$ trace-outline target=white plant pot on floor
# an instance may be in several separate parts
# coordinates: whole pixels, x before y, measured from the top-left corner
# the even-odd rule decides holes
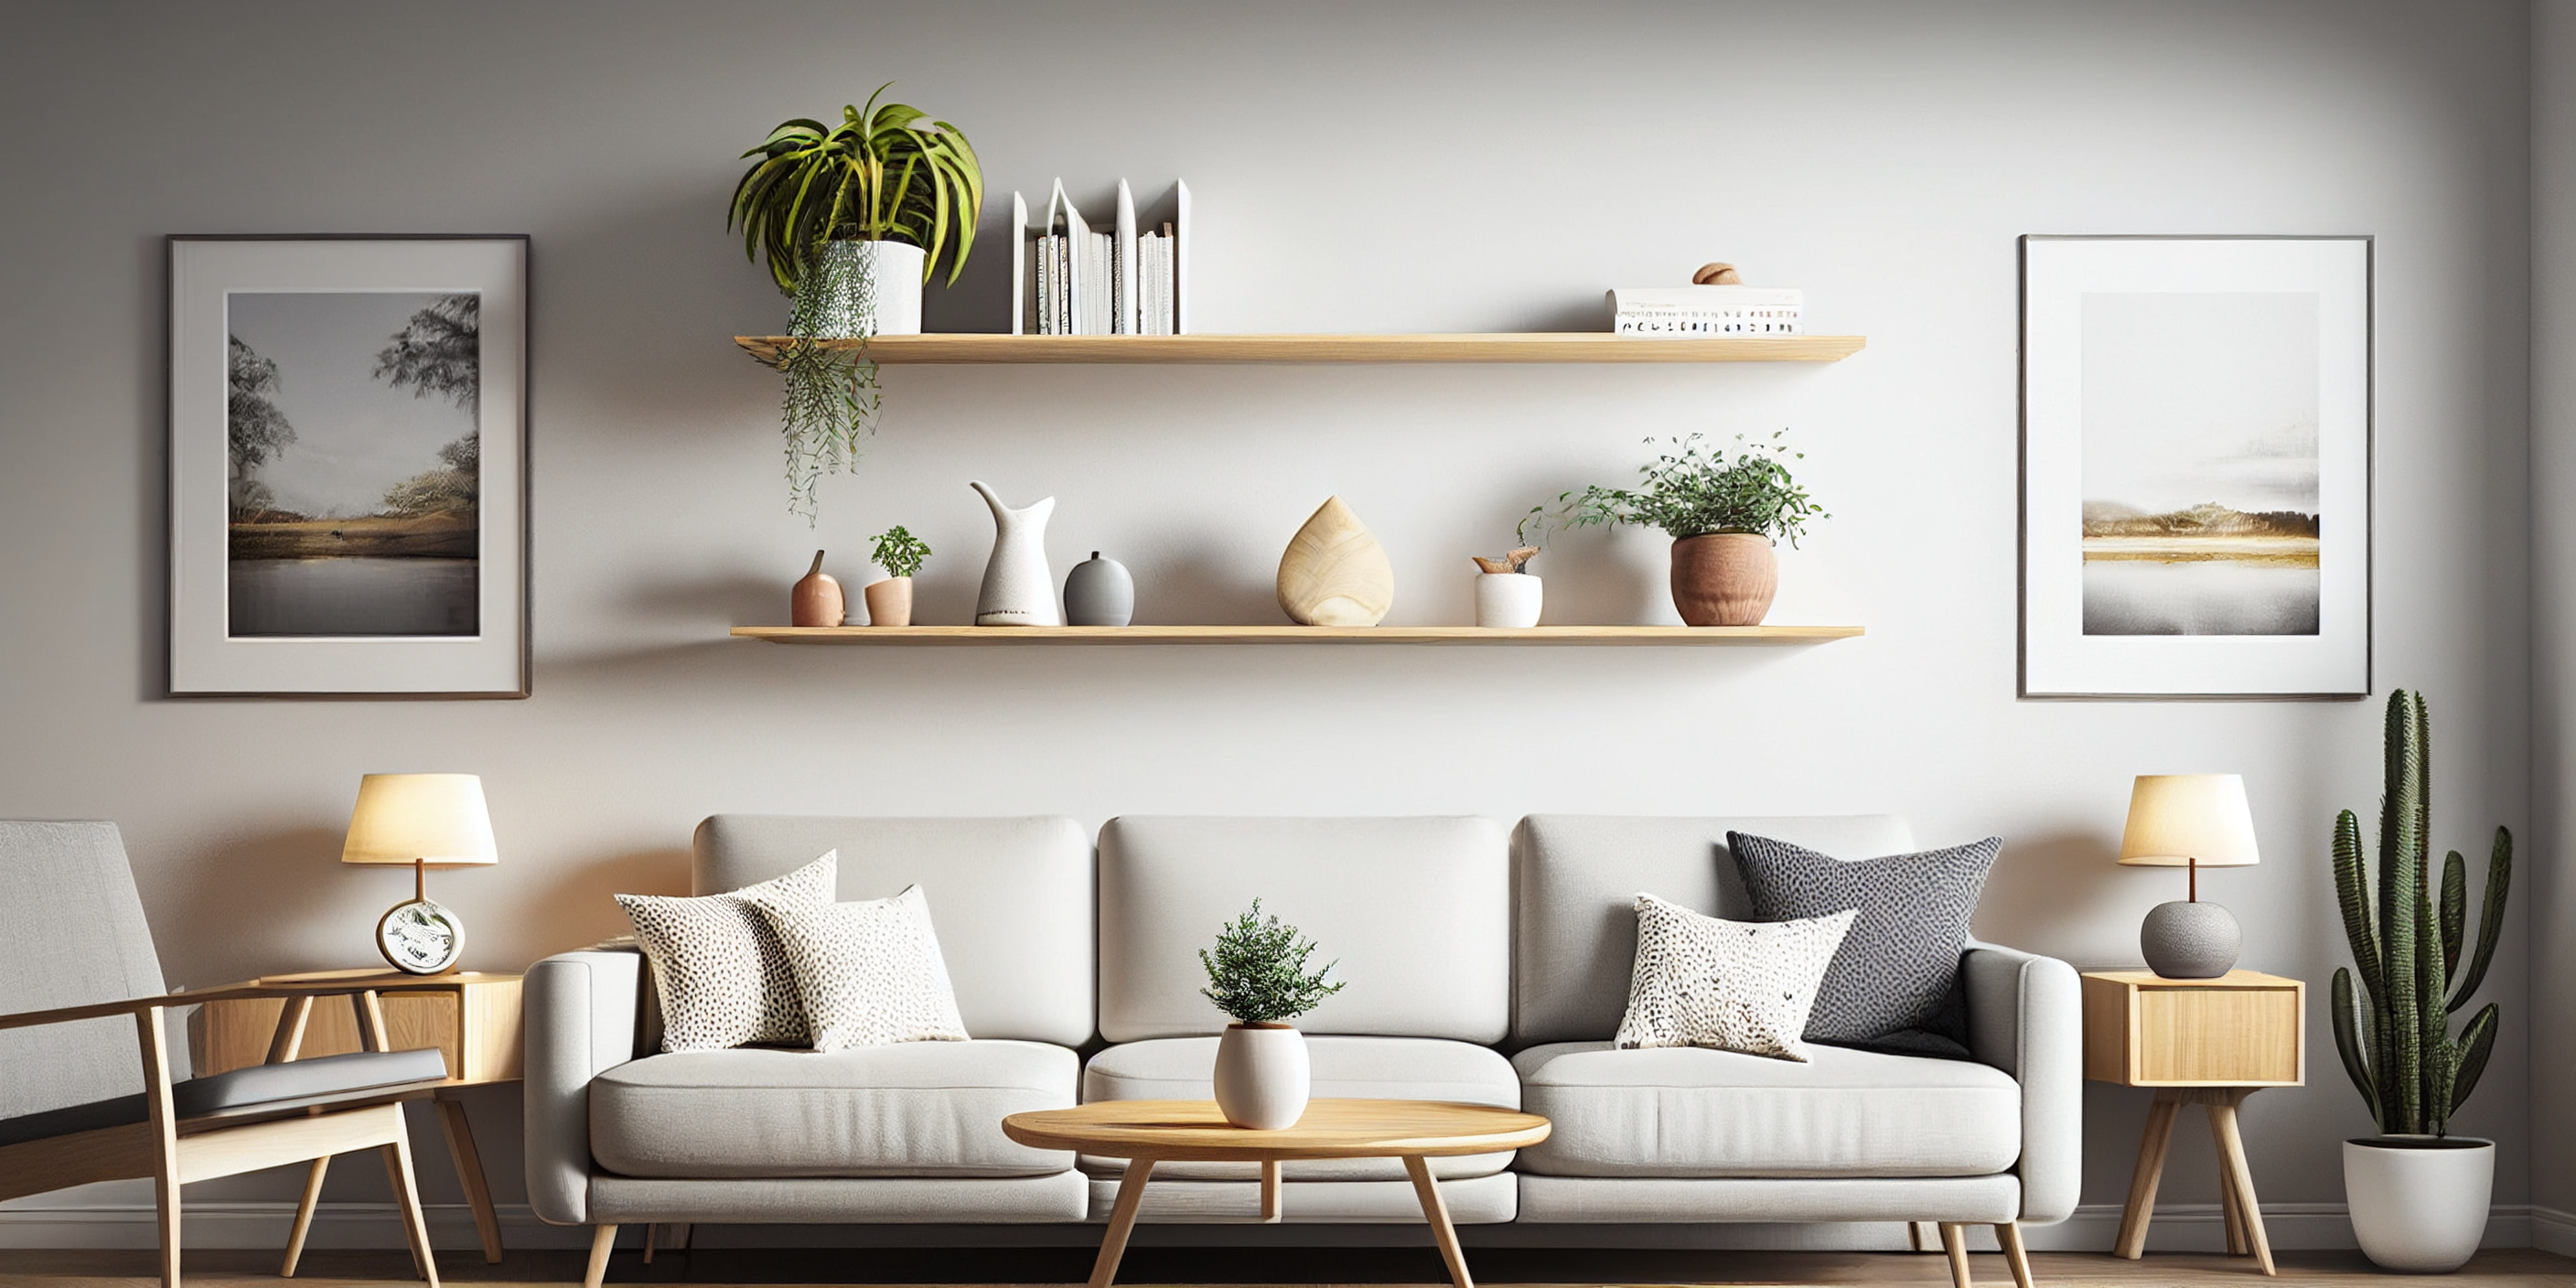
[[[1308,1103],[1310,1087],[1309,1055],[1301,1033],[1289,1024],[1229,1024],[1220,1039],[1214,1070],[1214,1095],[1221,1112],[1234,1126],[1260,1130],[1279,1130],[1295,1125]]]
[[[2477,1251],[2488,1219],[2495,1157],[2494,1142],[2467,1137],[2385,1136],[2346,1140],[2343,1153],[2349,1215],[2360,1246],[2374,1263],[2389,1271],[2445,1274],[2460,1267]]]

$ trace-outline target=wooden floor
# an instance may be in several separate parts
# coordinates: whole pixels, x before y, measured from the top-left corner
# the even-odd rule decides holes
[[[1089,1270],[1088,1250],[1051,1249],[719,1250],[661,1254],[647,1267],[636,1252],[620,1250],[611,1266],[610,1284],[967,1284],[1079,1284]],[[1552,1285],[1654,1284],[1809,1285],[1949,1284],[1941,1257],[1899,1254],[1471,1249],[1471,1269],[1483,1284]],[[2525,1250],[2486,1252],[2457,1275],[2417,1279],[2380,1273],[2354,1252],[2287,1252],[2280,1256],[2280,1278],[2266,1282],[2242,1258],[2162,1253],[2131,1263],[2100,1254],[2034,1253],[2034,1272],[2043,1288],[2092,1288],[2096,1285],[2202,1286],[2447,1284],[2457,1288],[2576,1288],[2576,1260]],[[1121,1284],[1442,1285],[1439,1261],[1430,1249],[1271,1249],[1143,1248],[1128,1253]],[[195,1288],[333,1288],[414,1283],[405,1253],[310,1251],[295,1281],[277,1279],[275,1252],[208,1250],[187,1257],[184,1281]],[[156,1281],[152,1252],[0,1250],[0,1288],[141,1288]],[[441,1256],[441,1277],[451,1283],[561,1287],[580,1281],[581,1256],[571,1252],[518,1252],[496,1267],[467,1252]],[[2011,1283],[1999,1256],[1973,1257],[1978,1285]]]

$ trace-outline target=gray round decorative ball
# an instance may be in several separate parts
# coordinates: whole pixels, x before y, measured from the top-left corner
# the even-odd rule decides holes
[[[2222,977],[2236,964],[2243,943],[2240,925],[2226,909],[2213,903],[2175,901],[2162,904],[2151,910],[2142,924],[2140,942],[2145,963],[2160,977],[2180,979],[2204,979]]]

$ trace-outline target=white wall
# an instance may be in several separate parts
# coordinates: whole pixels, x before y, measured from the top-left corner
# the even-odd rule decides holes
[[[2337,1142],[2368,1124],[2332,1057],[2321,986],[2343,954],[2326,876],[2331,815],[2377,799],[2377,703],[2094,703],[2015,700],[2016,235],[2031,232],[2371,233],[2378,239],[2376,679],[2426,690],[2437,718],[2438,839],[2472,849],[2491,825],[2527,823],[2526,12],[2516,3],[1889,3],[1090,6],[1078,23],[1004,5],[22,5],[0,24],[0,604],[0,815],[117,819],[175,982],[356,963],[399,878],[337,866],[338,833],[361,771],[456,768],[485,776],[506,861],[434,881],[475,931],[469,965],[506,969],[621,928],[609,891],[683,889],[687,829],[710,810],[954,813],[1718,811],[1902,811],[1927,841],[2009,837],[1977,932],[2093,965],[2133,961],[2136,922],[2179,878],[2110,864],[2131,774],[2217,768],[2247,774],[2267,859],[2209,883],[2250,929],[2247,965],[2312,980],[2311,1086],[2257,1096],[2245,1117],[2281,1243],[2337,1239]],[[164,699],[164,233],[522,231],[534,235],[535,697],[516,703],[317,703]],[[900,95],[968,128],[997,192],[1188,177],[1200,204],[1197,305],[1206,331],[1499,330],[1588,326],[1604,285],[1675,280],[1710,258],[1806,291],[1818,329],[1869,335],[1868,351],[1833,367],[923,368],[889,370],[885,428],[857,478],[829,481],[817,530],[784,513],[771,377],[726,340],[777,327],[785,306],[722,230],[736,154],[787,115],[825,113],[898,75]],[[1136,570],[1143,621],[1269,621],[1276,551],[1327,493],[1345,496],[1395,554],[1399,623],[1467,620],[1469,553],[1500,551],[1519,512],[1566,487],[1625,478],[1650,434],[1787,428],[1832,519],[1785,561],[1777,621],[1862,621],[1867,638],[1807,650],[799,650],[725,640],[730,623],[784,619],[785,590],[818,545],[855,585],[863,535],[901,521],[932,543],[923,618],[965,619],[990,528],[965,479],[1060,501],[1049,544],[1059,570],[1097,547]],[[1572,538],[1542,558],[1556,620],[1667,620],[1656,540]],[[2527,1203],[2526,940],[2518,911],[2492,988],[2508,1015],[2493,1073],[2461,1125],[2504,1142],[2497,1202]],[[2091,1089],[2087,1203],[2121,1199],[2145,1093]],[[998,326],[1000,242],[933,324]],[[2214,1201],[2206,1140],[2186,1133],[2164,1192],[2184,1205]],[[284,1183],[249,1182],[208,1196],[277,1197]],[[505,1140],[509,1102],[477,1102]]]
[[[2576,945],[2560,930],[2576,918],[2576,888],[2563,863],[2571,834],[2576,834],[2576,794],[2569,793],[2570,731],[2576,728],[2576,677],[2569,669],[2569,649],[2576,644],[2576,524],[2570,524],[2569,505],[2576,502],[2576,369],[2550,359],[2576,342],[2576,85],[2576,3],[2544,0],[2533,9],[2532,74],[2533,303],[2532,354],[2533,685],[2532,854],[2527,890],[2533,929],[2531,979],[2532,1070],[2535,1086],[2557,1087],[2576,1058]],[[2541,1094],[2531,1102],[2533,1241],[2562,1254],[2576,1255],[2576,1107],[2564,1095]]]

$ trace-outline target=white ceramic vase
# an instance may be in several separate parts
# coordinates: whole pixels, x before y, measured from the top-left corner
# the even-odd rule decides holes
[[[2376,1265],[2393,1272],[2447,1273],[2460,1267],[2477,1251],[2488,1220],[2496,1150],[2492,1141],[2463,1137],[2387,1136],[2346,1140],[2343,1152],[2349,1216],[2361,1248]]]
[[[1541,578],[1531,574],[1506,572],[1502,573],[1478,573],[1475,583],[1475,623],[1478,627],[1519,629],[1537,626],[1541,614],[1543,587]]]
[[[1008,507],[986,484],[971,481],[970,486],[986,500],[997,527],[996,541],[981,584],[975,619],[977,626],[1060,626],[1064,624],[1044,549],[1045,526],[1056,501],[1051,496],[1019,510]]]
[[[926,253],[919,247],[891,241],[844,240],[827,243],[820,260],[797,295],[791,330],[824,338],[845,338],[863,335],[919,335]]]
[[[1255,1130],[1279,1130],[1295,1125],[1308,1103],[1310,1087],[1309,1055],[1301,1033],[1289,1024],[1229,1024],[1220,1039],[1214,1069],[1214,1094],[1220,1110],[1232,1125]]]

